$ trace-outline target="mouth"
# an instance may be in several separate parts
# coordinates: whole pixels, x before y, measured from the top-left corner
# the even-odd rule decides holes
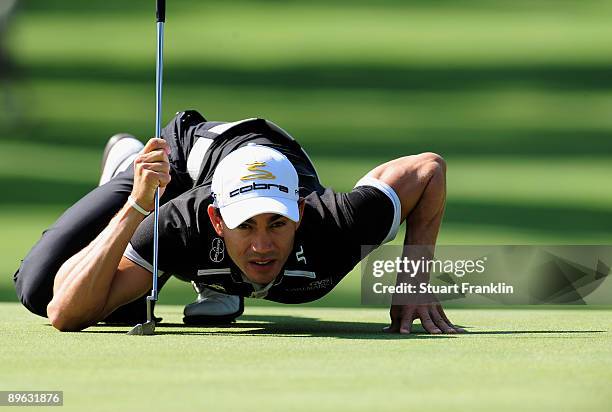
[[[256,259],[248,261],[248,265],[250,269],[256,272],[266,272],[270,270],[274,265],[276,261],[275,259]]]

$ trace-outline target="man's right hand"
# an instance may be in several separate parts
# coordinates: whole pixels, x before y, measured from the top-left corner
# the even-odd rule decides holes
[[[160,138],[153,138],[148,141],[143,150],[136,158],[134,164],[134,183],[131,195],[138,205],[147,210],[152,211],[154,207],[155,192],[158,186],[160,189],[160,198],[171,179],[170,174],[170,168],[168,156],[170,152],[169,146],[165,140]]]

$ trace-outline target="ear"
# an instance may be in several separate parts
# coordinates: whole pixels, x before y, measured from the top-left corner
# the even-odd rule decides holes
[[[303,198],[299,198],[298,202],[299,214],[300,217],[298,223],[297,221],[296,229],[296,231],[299,227],[302,221],[305,207],[305,199]]]
[[[220,213],[218,209],[216,208],[212,205],[212,204],[208,206],[207,211],[209,218],[214,229],[218,236],[223,237],[223,229],[222,218]]]

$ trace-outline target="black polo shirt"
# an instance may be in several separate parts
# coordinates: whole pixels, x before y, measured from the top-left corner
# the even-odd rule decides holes
[[[297,171],[300,176],[300,194],[305,200],[303,220],[296,233],[292,252],[278,276],[271,284],[263,287],[249,282],[229,256],[222,238],[218,237],[208,217],[207,208],[212,202],[210,186],[211,171],[202,170],[194,187],[168,201],[160,207],[159,224],[159,271],[170,273],[185,281],[192,281],[224,293],[266,299],[283,303],[301,303],[316,300],[332,290],[361,259],[361,245],[379,245],[394,238],[400,223],[400,203],[395,191],[383,182],[369,177],[363,178],[351,192],[338,193],[320,186],[317,177],[311,185],[314,170],[301,173],[302,164]],[[224,141],[218,140],[212,145],[204,160],[208,167],[214,167],[222,157],[215,152],[222,149],[228,152],[252,141],[277,148],[281,147],[291,161],[302,157],[301,146],[292,143],[285,146],[281,138],[268,142],[266,131],[258,134],[249,129],[248,133],[234,134]],[[125,253],[125,257],[152,272],[153,230],[154,216],[150,215],[139,225]],[[307,174],[306,184],[302,185],[302,174]],[[262,119],[256,119],[253,125],[262,125]],[[175,136],[177,142],[185,140]]]

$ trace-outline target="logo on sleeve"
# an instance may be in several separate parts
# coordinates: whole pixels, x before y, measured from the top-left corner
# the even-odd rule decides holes
[[[221,262],[224,258],[225,247],[224,243],[222,239],[217,237],[212,240],[212,246],[209,255],[211,261],[217,263]]]

